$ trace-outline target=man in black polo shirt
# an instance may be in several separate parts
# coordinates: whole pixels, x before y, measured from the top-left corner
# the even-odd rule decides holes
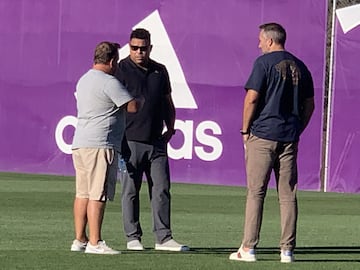
[[[168,72],[165,66],[150,59],[151,46],[150,34],[147,30],[139,28],[131,32],[129,45],[130,49],[130,55],[119,62],[119,68],[116,76],[125,86],[132,96],[141,98],[144,102],[141,109],[135,114],[127,114],[126,140],[123,147],[123,152],[127,167],[127,173],[123,174],[121,181],[122,187],[122,208],[124,228],[127,239],[127,250],[143,250],[144,248],[141,242],[142,231],[139,218],[139,192],[141,187],[143,174],[147,177],[152,210],[153,224],[153,230],[156,241],[155,250],[180,251],[185,251],[189,248],[176,242],[172,237],[170,225],[170,178],[167,151],[167,144],[175,132],[174,128],[175,118],[175,108],[171,96],[171,89]],[[166,130],[163,134],[165,124]]]

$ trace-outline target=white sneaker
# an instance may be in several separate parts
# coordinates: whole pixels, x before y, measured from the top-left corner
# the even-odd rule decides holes
[[[127,242],[127,249],[130,250],[135,250],[139,251],[144,250],[144,247],[139,240],[135,239],[137,240],[134,240]]]
[[[189,251],[190,249],[188,246],[177,243],[174,239],[173,239],[168,240],[168,241],[161,244],[156,243],[155,246],[155,250],[170,251]]]
[[[281,260],[280,258],[281,263],[290,263],[294,262],[295,258],[294,257],[293,251],[287,250],[281,250],[280,256]]]
[[[249,251],[245,252],[243,248],[243,245],[241,245],[237,252],[233,253],[230,254],[229,258],[230,260],[234,260],[248,262],[256,262],[255,249],[249,249]]]
[[[82,242],[76,239],[75,239],[72,244],[71,247],[71,251],[82,252],[84,252],[86,248],[87,244],[87,242]]]
[[[121,252],[116,250],[114,250],[106,245],[105,241],[101,240],[99,242],[98,240],[98,245],[94,246],[89,243],[87,245],[85,251],[85,253],[94,254],[109,254],[113,255],[122,253]]]

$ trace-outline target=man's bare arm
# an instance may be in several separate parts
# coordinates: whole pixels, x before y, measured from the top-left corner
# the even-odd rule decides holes
[[[314,110],[315,108],[314,99],[313,97],[311,98],[305,99],[304,103],[303,104],[301,113],[300,117],[302,124],[302,130],[300,131],[304,131],[308,124],[310,120]]]
[[[248,133],[250,132],[250,128],[255,114],[258,103],[259,97],[259,93],[253,89],[249,89],[246,95],[244,100],[243,119],[242,132],[244,133]],[[247,139],[249,134],[242,134],[245,136],[243,136],[245,140]]]

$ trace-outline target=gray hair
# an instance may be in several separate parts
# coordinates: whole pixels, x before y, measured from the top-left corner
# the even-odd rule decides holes
[[[264,31],[265,34],[269,37],[277,44],[279,44],[283,46],[285,45],[286,37],[286,32],[285,30],[280,24],[276,23],[267,23],[259,26],[260,29]]]

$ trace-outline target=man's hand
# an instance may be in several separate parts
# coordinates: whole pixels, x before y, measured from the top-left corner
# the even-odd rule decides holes
[[[175,129],[170,129],[166,131],[165,131],[162,136],[165,142],[168,143],[172,137],[175,133]]]

